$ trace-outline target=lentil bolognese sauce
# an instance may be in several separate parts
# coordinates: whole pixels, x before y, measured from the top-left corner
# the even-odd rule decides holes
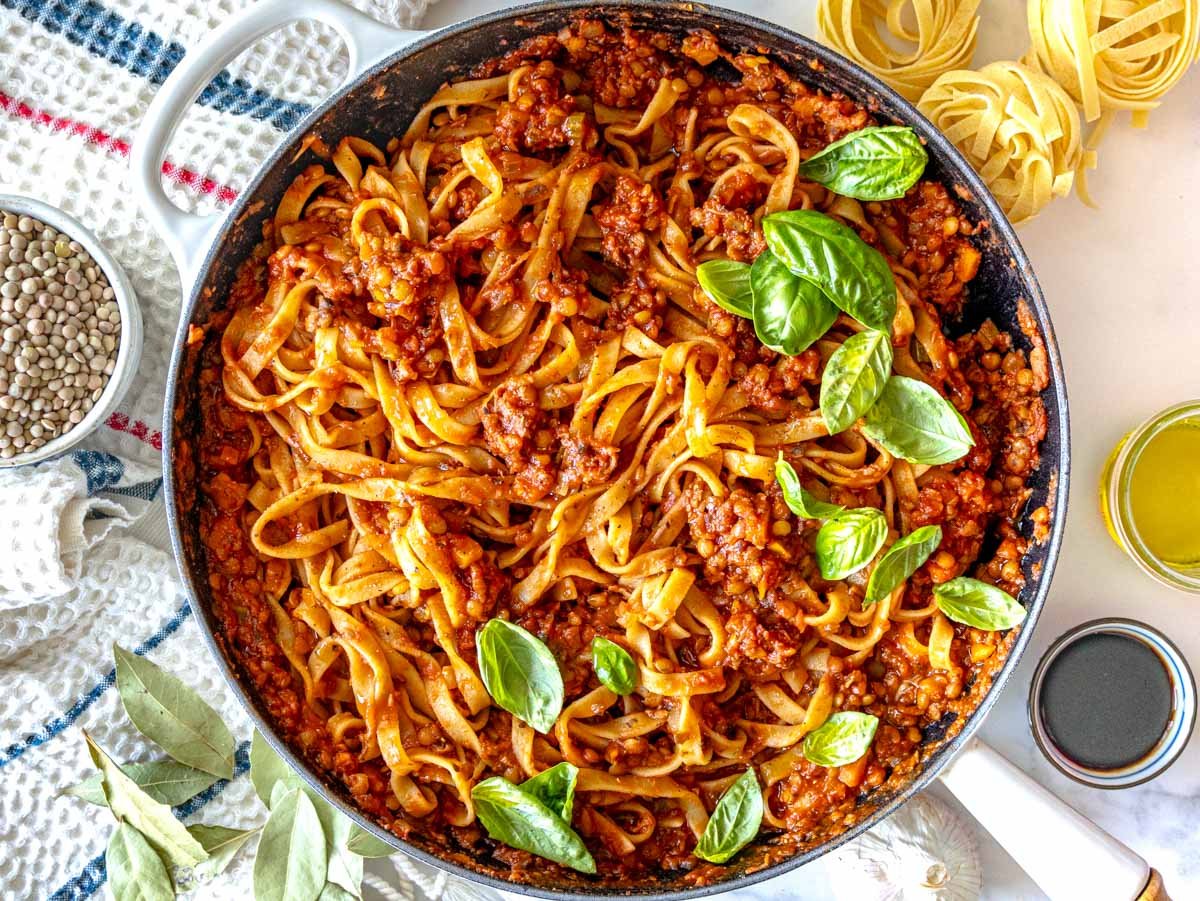
[[[920,179],[891,200],[857,200],[805,175],[804,160],[876,124],[860,104],[811,90],[764,56],[728,53],[706,32],[682,40],[583,19],[565,31],[536,38],[433,96],[405,133],[381,146],[349,136],[294,180],[206,335],[200,372],[199,511],[213,600],[225,642],[295,751],[343,783],[363,811],[397,835],[517,882],[570,881],[570,867],[630,888],[682,870],[697,885],[721,879],[720,856],[698,847],[719,801],[746,772],[763,806],[733,850],[760,834],[759,866],[844,830],[878,792],[912,775],[926,741],[954,731],[985,692],[1011,641],[1010,620],[975,623],[937,589],[1018,594],[1028,540],[1017,531],[1047,423],[1039,393],[1048,383],[1047,357],[1030,323],[1025,352],[990,323],[955,340],[942,333],[942,317],[956,317],[980,259],[969,223],[941,183]],[[849,396],[869,395],[833,435],[821,404],[835,353],[881,332],[871,349],[887,385],[924,394],[963,444],[948,462],[922,462],[872,409],[894,401],[860,366]],[[807,223],[808,213],[856,260],[886,260],[885,317],[870,328],[838,283],[807,272],[770,231]],[[565,803],[526,781],[564,762]],[[504,823],[523,816],[562,839],[549,850]],[[717,260],[735,288],[701,287],[696,269]],[[798,327],[829,310],[808,341],[792,341]],[[782,320],[770,310],[777,280],[787,288]],[[503,787],[505,803],[482,802],[480,786]],[[774,283],[757,274],[782,260]],[[1050,512],[1031,514],[1045,532]]]

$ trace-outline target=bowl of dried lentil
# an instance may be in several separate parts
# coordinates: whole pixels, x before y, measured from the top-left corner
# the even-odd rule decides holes
[[[71,216],[45,203],[16,195],[0,194],[0,468],[24,465],[55,457],[77,444],[110,416],[128,389],[137,370],[142,348],[142,321],[135,292],[123,270],[89,230]]]

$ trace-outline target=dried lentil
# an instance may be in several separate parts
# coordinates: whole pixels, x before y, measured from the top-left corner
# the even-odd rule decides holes
[[[0,210],[0,362],[0,458],[9,459],[39,448],[77,426],[98,401],[114,369],[120,341],[121,323],[114,292],[102,270],[76,240],[31,217]]]

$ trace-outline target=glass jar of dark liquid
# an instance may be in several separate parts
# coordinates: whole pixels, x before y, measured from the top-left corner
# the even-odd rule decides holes
[[[1028,711],[1034,738],[1045,755],[1064,774],[1082,783],[1103,788],[1123,788],[1150,780],[1165,770],[1180,755],[1192,732],[1197,712],[1196,684],[1180,650],[1157,630],[1137,621],[1115,618],[1088,622],[1069,631],[1054,642],[1043,657],[1032,679]]]

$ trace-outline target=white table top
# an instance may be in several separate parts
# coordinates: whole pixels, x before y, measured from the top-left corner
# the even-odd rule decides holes
[[[1164,875],[1167,891],[1175,898],[1200,897],[1200,738],[1163,776],[1143,786],[1110,792],[1078,785],[1057,773],[1036,750],[1026,721],[1025,700],[1031,674],[1040,654],[1058,635],[1079,622],[1103,616],[1131,616],[1164,630],[1200,669],[1200,598],[1162,587],[1140,572],[1108,538],[1097,508],[1097,485],[1106,457],[1123,434],[1160,408],[1200,395],[1197,347],[1200,331],[1200,234],[1194,205],[1200,198],[1200,67],[1194,67],[1141,132],[1131,128],[1126,117],[1114,124],[1100,150],[1100,168],[1091,174],[1092,195],[1101,208],[1090,210],[1073,197],[1057,200],[1019,233],[1048,299],[1066,368],[1072,424],[1073,475],[1066,537],[1050,597],[1026,656],[981,730],[981,736],[1029,774],[1137,851]],[[985,3],[975,64],[1019,57],[1027,47],[1024,2]],[[1044,897],[1005,852],[979,829],[987,899],[1031,899]],[[787,875],[725,898],[735,901],[832,898],[822,860]],[[807,34],[815,34],[814,0],[723,0],[718,4],[757,15]],[[508,5],[494,0],[441,0],[431,8],[424,25],[432,29]]]

